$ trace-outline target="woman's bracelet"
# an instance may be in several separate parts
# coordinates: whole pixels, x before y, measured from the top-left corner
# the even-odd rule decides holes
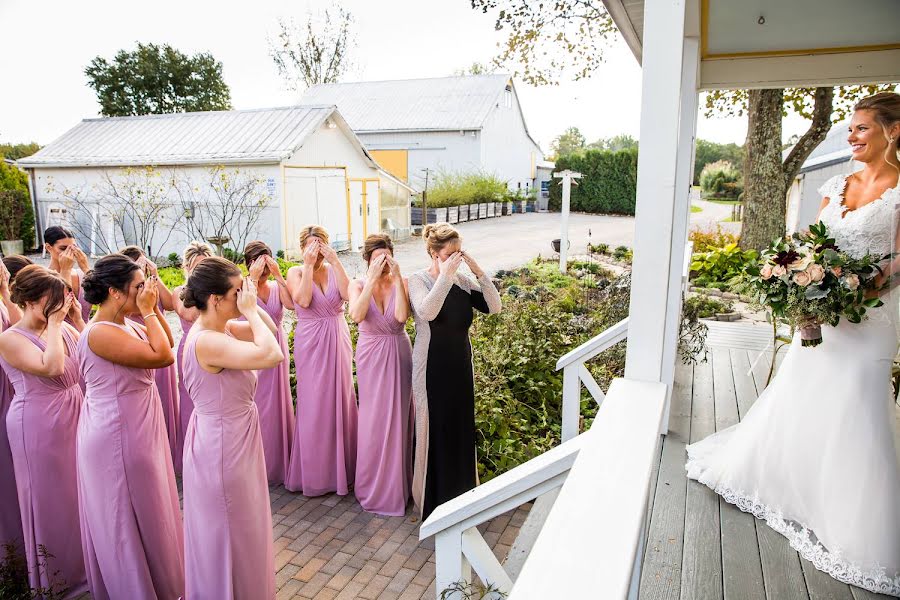
[[[155,312],[145,315],[142,317],[144,321],[152,317],[158,317],[159,315]]]

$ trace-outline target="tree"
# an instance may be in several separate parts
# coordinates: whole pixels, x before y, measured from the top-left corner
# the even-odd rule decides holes
[[[490,65],[478,62],[473,62],[468,68],[458,69],[454,71],[453,76],[472,76],[492,74],[496,71],[496,66],[490,63]]]
[[[353,26],[354,20],[350,12],[338,6],[336,13],[325,9],[323,18],[318,18],[310,14],[305,24],[298,26],[293,20],[287,21],[278,19],[279,31],[275,40],[269,39],[269,50],[279,74],[283,78],[288,89],[296,91],[318,84],[337,83],[351,67],[351,54],[356,45],[356,36]]]
[[[19,224],[9,229],[17,229],[19,233],[15,239],[22,239],[24,247],[29,250],[35,247],[35,228],[34,213],[28,185],[28,176],[24,171],[15,166],[7,164],[0,159],[0,192],[9,192],[7,202],[16,203],[20,206],[14,211],[18,216],[15,220]],[[9,214],[3,216],[8,218]]]
[[[120,50],[111,63],[101,56],[96,56],[85,70],[89,86],[96,92],[103,116],[121,116],[199,111],[226,110],[231,108],[230,91],[222,76],[222,64],[207,53],[199,53],[189,57],[168,45],[143,44],[139,43],[134,51]]]
[[[272,199],[266,191],[263,178],[255,173],[240,169],[229,169],[223,166],[207,168],[205,181],[199,186],[185,176],[173,181],[185,218],[179,222],[179,227],[190,239],[203,239],[220,248],[229,243],[240,252],[252,236],[259,236],[258,223],[264,212],[272,204]]]
[[[116,252],[121,245],[132,244],[142,248],[148,255],[152,255],[152,244],[157,244],[157,250],[164,247],[183,218],[183,213],[172,199],[174,191],[174,177],[151,167],[126,167],[101,173],[99,182],[90,186],[86,184],[75,189],[67,188],[60,189],[52,178],[48,184],[48,192],[56,194],[63,199],[68,213],[74,216],[67,224],[82,240],[91,240],[97,249],[103,254]]]
[[[0,144],[0,157],[4,157],[12,160],[16,160],[33,155],[42,148],[36,142],[30,142],[32,143],[12,144]]]
[[[561,78],[570,76],[576,80],[588,77],[603,62],[602,50],[608,39],[616,30],[612,20],[601,0],[556,0],[546,3],[527,0],[470,0],[473,9],[495,16],[495,30],[507,32],[507,39],[498,45],[500,50],[494,61],[496,66],[513,67],[515,74],[531,85],[556,84]]]
[[[577,127],[569,127],[565,132],[555,138],[551,144],[551,151],[554,157],[561,157],[584,149],[585,145],[585,137]]]
[[[826,137],[833,123],[846,119],[852,111],[852,107],[859,98],[896,87],[892,85],[861,85],[838,87],[742,90],[716,90],[706,96],[706,115],[720,114],[741,116],[746,112],[748,119],[748,129],[744,152],[744,184],[743,215],[740,245],[745,249],[762,249],[774,239],[784,235],[787,192],[803,164],[810,154]],[[809,127],[791,148],[786,157],[782,158],[782,119],[790,110],[810,120]]]
[[[609,138],[601,138],[587,146],[587,148],[611,151],[629,150],[638,148],[638,141],[628,134],[619,134]]]
[[[721,144],[701,139],[697,139],[695,147],[695,157],[693,181],[694,185],[699,185],[700,181],[700,174],[705,166],[708,164],[724,160],[729,162],[740,172],[742,172],[743,166],[743,148],[735,143]]]

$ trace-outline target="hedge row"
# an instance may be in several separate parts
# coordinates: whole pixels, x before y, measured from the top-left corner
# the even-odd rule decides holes
[[[637,150],[632,149],[614,152],[599,150],[590,150],[557,158],[555,171],[570,170],[577,171],[583,175],[576,186],[572,187],[570,210],[583,212],[634,215],[636,199]],[[561,210],[561,179],[554,178],[551,182],[549,205],[551,210]]]

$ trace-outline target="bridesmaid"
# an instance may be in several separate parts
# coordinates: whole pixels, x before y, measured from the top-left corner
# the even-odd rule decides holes
[[[254,370],[270,369],[283,361],[284,357],[274,333],[276,325],[258,305],[253,278],[242,279],[240,271],[230,262],[221,257],[206,258],[195,267],[182,293],[185,306],[197,309],[200,314],[189,335],[184,356],[185,383],[195,403],[185,442],[184,467],[184,508],[187,599],[271,599],[275,597],[275,576],[271,513],[259,416],[253,401],[257,379]],[[232,320],[242,315],[246,322]],[[262,258],[252,265],[264,264]]]
[[[304,266],[292,267],[288,272],[288,284],[297,314],[297,322],[294,339],[294,351],[297,381],[297,410],[295,435],[285,486],[290,491],[300,491],[307,496],[315,496],[336,492],[340,495],[348,495],[355,473],[357,422],[357,407],[352,375],[352,349],[348,325],[342,312],[348,296],[349,279],[335,252],[328,244],[328,233],[321,226],[308,226],[302,230],[299,240],[304,259]]]
[[[179,318],[182,334],[179,340],[176,356],[176,366],[178,378],[178,391],[180,410],[178,418],[180,428],[177,438],[177,448],[174,458],[175,473],[181,473],[182,467],[184,441],[193,408],[193,403],[184,384],[184,376],[182,362],[184,348],[188,334],[193,323],[199,315],[197,308],[186,308],[180,296],[185,285],[175,287],[172,291],[172,303],[175,311]],[[182,262],[185,280],[188,279],[192,270],[200,260],[213,255],[213,250],[208,244],[196,241],[191,241],[183,252]]]
[[[153,373],[159,395],[164,416],[168,441],[173,460],[173,467],[176,473],[181,473],[181,458],[179,454],[180,449],[178,438],[181,429],[179,420],[180,410],[177,373],[177,367],[174,363],[168,367],[155,369]],[[120,253],[126,256],[136,263],[139,267],[156,280],[159,293],[158,305],[162,316],[168,310],[174,310],[172,294],[159,279],[157,265],[147,258],[142,249],[133,245],[121,248]],[[145,325],[141,316],[136,314],[127,316],[132,321]]]
[[[49,269],[58,273],[67,281],[76,292],[81,310],[81,316],[84,324],[90,320],[92,305],[85,300],[84,292],[81,286],[81,274],[85,273],[89,267],[87,255],[78,247],[73,233],[64,227],[58,226],[50,226],[44,232],[45,249],[50,256]],[[72,269],[76,262],[79,268],[77,272]]]
[[[15,393],[6,421],[16,474],[16,479],[30,586],[35,589],[52,588],[64,593],[66,598],[79,596],[88,590],[80,537],[76,469],[76,431],[83,398],[76,355],[78,332],[64,320],[72,305],[78,304],[67,283],[57,274],[37,265],[30,265],[18,274],[13,290],[13,299],[25,312],[17,324],[0,335],[0,362],[11,380]]]
[[[393,246],[389,235],[377,234],[366,237],[362,256],[369,266],[366,281],[354,281],[350,288],[349,316],[359,324],[359,336],[356,349],[356,365],[359,401],[359,439],[358,443],[355,494],[364,510],[388,516],[404,516],[411,491],[414,414],[411,408],[412,348],[404,326],[410,314],[407,289],[398,264],[393,257]]]
[[[413,355],[413,385],[416,415],[416,441],[413,495],[424,520],[439,505],[477,486],[474,410],[474,381],[471,345],[468,334],[475,310],[485,313],[498,313],[501,309],[500,295],[493,283],[471,256],[462,250],[462,240],[457,231],[448,223],[425,226],[422,234],[432,263],[429,269],[416,272],[409,279],[409,291],[416,329],[416,337]],[[456,272],[464,261],[478,282]]]
[[[32,260],[25,256],[19,255],[10,255],[3,257],[2,261],[4,265],[9,273],[9,284],[13,283],[18,272],[28,265],[34,264]]]
[[[83,279],[86,301],[100,306],[79,340],[77,353],[87,388],[79,422],[77,440],[77,466],[82,542],[89,586],[93,599],[144,598],[174,599],[184,595],[183,541],[177,489],[166,435],[165,424],[152,370],[169,366],[174,360],[169,329],[159,310],[156,280],[147,279],[138,265],[122,254],[113,254],[99,259]],[[142,314],[145,327],[124,319],[129,314]]]
[[[11,544],[17,549],[22,548],[23,538],[13,460],[5,424],[9,408],[14,395],[14,390],[1,363],[0,365],[0,551],[5,551],[4,545]],[[21,314],[19,307],[11,301],[10,284],[10,274],[6,267],[6,258],[0,265],[0,318],[0,334],[19,321]]]
[[[283,484],[290,459],[290,454],[294,433],[294,414],[290,387],[289,356],[287,340],[282,325],[284,309],[294,310],[294,306],[278,264],[273,257],[271,249],[262,241],[252,241],[244,249],[244,262],[256,287],[259,306],[265,311],[276,325],[275,335],[285,359],[273,368],[258,372],[258,382],[255,396],[260,422],[268,481],[274,484]],[[270,275],[274,277],[274,287],[269,281]]]

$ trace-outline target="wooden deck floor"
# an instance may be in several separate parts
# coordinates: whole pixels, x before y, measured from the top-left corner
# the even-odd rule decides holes
[[[669,433],[663,440],[657,474],[652,484],[649,513],[651,517],[640,586],[640,599],[645,600],[698,600],[713,599],[736,600],[808,600],[825,599],[856,600],[886,598],[839,582],[817,570],[792,549],[785,538],[754,517],[725,502],[705,486],[686,478],[684,467],[686,457],[685,446],[738,422],[750,408],[765,385],[769,362],[764,357],[748,375],[758,351],[713,346],[708,362],[691,368],[679,365],[673,394]]]

